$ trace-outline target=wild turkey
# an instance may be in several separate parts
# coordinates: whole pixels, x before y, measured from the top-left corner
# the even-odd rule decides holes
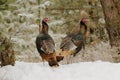
[[[60,45],[60,49],[62,49],[62,51],[69,51],[70,52],[66,54],[73,54],[73,56],[77,56],[76,55],[82,48],[83,47],[84,49],[85,43],[85,38],[87,31],[87,27],[85,23],[88,21],[86,18],[82,18],[82,20],[80,22],[80,28],[79,32],[75,33],[68,34],[67,36],[63,38],[61,44]],[[72,50],[70,49],[73,48],[73,45],[76,46],[75,50],[73,51],[74,50],[70,51],[68,50]],[[84,33],[82,33],[83,31],[81,30],[84,30]]]
[[[62,60],[63,58],[64,57],[56,56],[55,48],[55,44],[54,41],[50,35],[49,36],[48,30],[49,28],[47,23],[49,19],[48,18],[44,18],[42,21],[42,29],[38,36],[37,35],[36,42],[36,46],[39,53],[42,58],[43,62],[44,60],[48,61],[49,66],[52,66],[50,67],[55,66],[59,66],[58,61]]]

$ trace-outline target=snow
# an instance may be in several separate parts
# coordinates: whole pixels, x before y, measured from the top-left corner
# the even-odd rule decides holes
[[[49,67],[46,62],[43,66],[43,63],[35,63],[19,62],[17,61],[15,65],[16,66],[7,66],[0,68],[0,80],[120,80],[120,75],[119,77],[120,71],[120,64],[118,63],[100,62],[102,61],[90,62],[81,62],[72,64],[64,65],[60,65],[60,67],[54,68]]]
[[[33,14],[25,13],[21,13],[17,15],[21,16],[25,16],[29,18],[30,17],[34,17]]]
[[[41,6],[39,7],[46,8],[46,6],[48,6],[52,3],[49,1],[45,1],[45,2],[39,5]]]
[[[100,23],[104,24],[105,22],[104,18],[100,18],[99,21]]]
[[[56,22],[56,20],[48,24],[51,26],[59,24],[63,24],[64,20],[58,20]]]

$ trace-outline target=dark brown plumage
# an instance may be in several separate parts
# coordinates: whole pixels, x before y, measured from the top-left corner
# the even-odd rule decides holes
[[[58,61],[60,61],[60,60],[59,56],[56,57],[55,46],[54,40],[52,38],[48,33],[48,28],[49,28],[47,23],[46,23],[48,20],[48,18],[44,18],[42,21],[42,30],[38,36],[37,35],[36,42],[36,46],[39,53],[42,58],[42,60],[44,60],[48,61],[49,66],[52,66],[50,67],[55,66],[59,66]],[[57,59],[58,57],[59,59]]]
[[[63,38],[61,44],[60,45],[60,49],[62,49],[62,51],[67,51],[71,50],[71,48],[73,47],[73,43],[76,47],[75,50],[73,53],[69,53],[74,55],[72,56],[76,56],[76,55],[82,48],[83,47],[84,49],[85,43],[85,35],[87,32],[87,27],[85,23],[86,21],[87,23],[87,19],[83,18],[80,22],[80,31],[76,33],[69,34],[65,37]],[[84,28],[84,32],[83,34],[81,30],[82,30],[83,27]]]

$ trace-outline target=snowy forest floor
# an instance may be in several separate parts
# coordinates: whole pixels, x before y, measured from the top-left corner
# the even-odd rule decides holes
[[[69,64],[78,62],[82,62],[95,61],[99,60],[113,62],[119,62],[119,58],[117,61],[116,55],[117,57],[119,56],[116,48],[111,48],[111,47],[108,42],[104,43],[106,42],[100,42],[95,45],[96,46],[90,45],[86,45],[85,50],[82,49],[77,55],[78,56],[73,57],[72,55],[65,57],[63,61],[59,63],[64,64]],[[40,55],[39,57],[39,52],[38,54],[37,50],[35,46],[35,43],[32,43],[33,47],[30,47],[25,50],[23,50],[20,54],[15,57],[17,57],[17,61],[33,62],[40,62],[42,61]],[[53,37],[56,44],[56,49],[57,55],[58,55],[60,51],[59,46],[61,41],[61,37],[65,36],[64,35],[52,34]],[[28,43],[30,43],[29,41]]]
[[[75,63],[67,65],[60,65],[60,67],[54,68],[49,67],[46,62],[43,66],[43,63],[42,62],[38,63],[33,63],[19,62],[17,61],[15,65],[16,66],[7,66],[0,68],[0,80],[120,80],[120,75],[119,77],[120,71],[120,64],[118,63],[112,63],[99,61],[95,62],[85,62]]]

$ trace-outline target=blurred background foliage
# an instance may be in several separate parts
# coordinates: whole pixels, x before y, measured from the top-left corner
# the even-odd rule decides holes
[[[38,27],[39,21],[41,21],[43,17],[50,17],[50,22],[48,23],[50,27],[50,34],[52,34],[58,47],[59,47],[57,43],[58,41],[59,43],[62,36],[63,35],[69,33],[73,33],[77,31],[79,27],[79,23],[82,18],[85,17],[89,19],[89,21],[87,24],[89,33],[91,28],[93,31],[89,36],[86,43],[89,44],[95,40],[97,44],[98,43],[101,41],[107,42],[108,40],[108,36],[105,28],[105,24],[104,17],[101,5],[99,0],[5,0],[0,0],[0,34],[5,35],[3,36],[7,39],[11,39],[9,41],[13,43],[12,48],[13,48],[16,55],[16,60],[18,60],[36,62],[40,60],[39,55],[36,49],[35,44],[35,40],[38,33]],[[41,3],[39,5],[38,1]],[[39,15],[39,11],[40,9],[40,13]],[[57,35],[60,34],[62,35]],[[5,45],[0,45],[3,46]]]

